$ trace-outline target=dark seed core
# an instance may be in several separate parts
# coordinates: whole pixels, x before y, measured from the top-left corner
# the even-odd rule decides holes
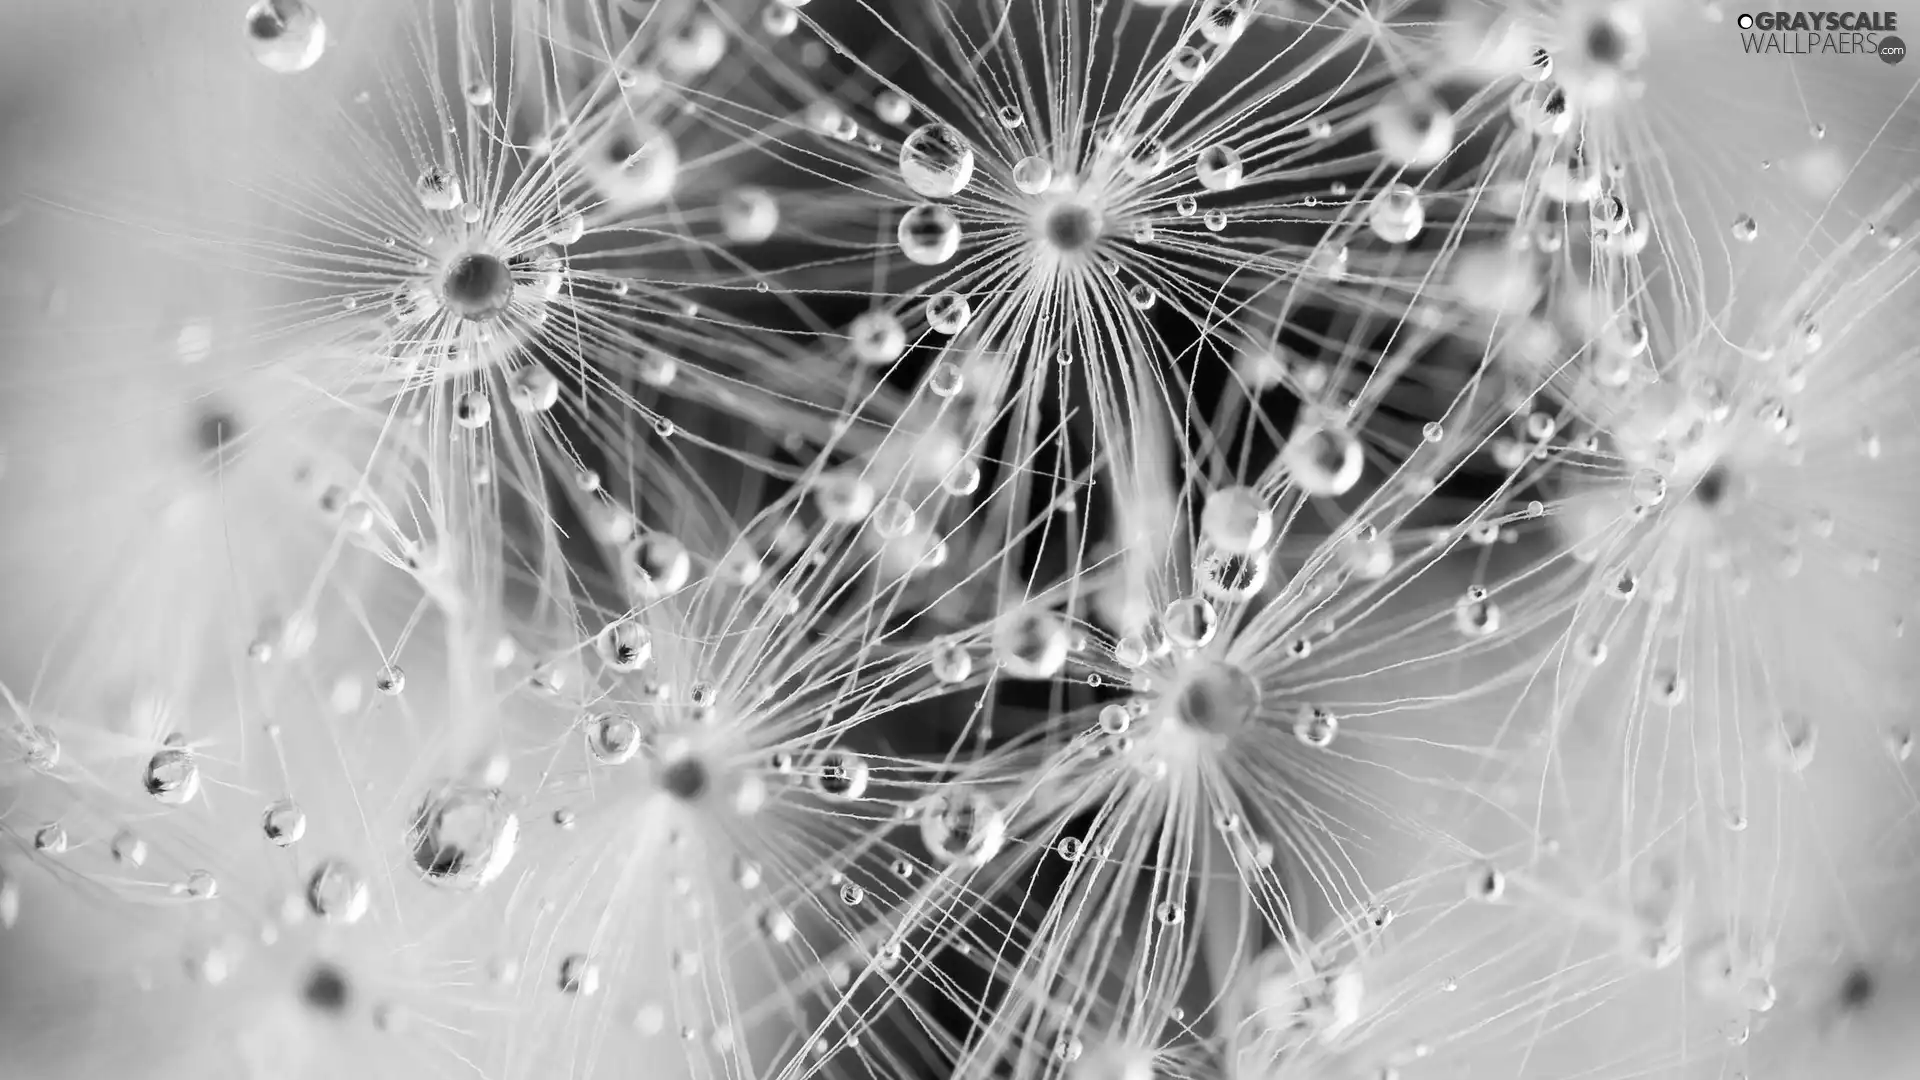
[[[707,767],[696,757],[681,757],[666,763],[659,773],[659,782],[663,790],[684,802],[696,802],[708,790],[710,779]]]
[[[514,286],[510,269],[505,261],[493,255],[481,253],[467,253],[459,256],[448,266],[441,280],[441,294],[448,308],[459,317],[474,321],[491,319],[505,310],[511,299]]]
[[[1876,994],[1875,981],[1871,973],[1862,967],[1853,967],[1842,979],[1838,993],[1838,1001],[1845,1010],[1857,1010],[1866,1006]]]
[[[1626,38],[1611,20],[1601,19],[1590,24],[1586,33],[1585,46],[1588,57],[1595,62],[1604,65],[1617,65],[1626,59],[1628,46]]]
[[[204,455],[214,455],[226,450],[241,433],[241,426],[237,418],[229,411],[213,407],[201,413],[195,425],[194,438],[196,449]]]
[[[332,964],[322,962],[315,965],[309,972],[301,988],[301,999],[314,1010],[331,1015],[338,1015],[345,1012],[351,996],[351,990],[345,973]]]
[[[1729,494],[1730,478],[1724,467],[1715,465],[1704,473],[1694,487],[1692,496],[1700,505],[1709,509],[1715,509],[1722,505]]]
[[[1092,246],[1100,237],[1101,223],[1099,215],[1088,207],[1070,203],[1064,203],[1052,208],[1047,214],[1044,224],[1046,239],[1056,250],[1063,252],[1078,252]]]

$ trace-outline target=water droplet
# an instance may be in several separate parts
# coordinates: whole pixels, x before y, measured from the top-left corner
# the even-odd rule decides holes
[[[1058,675],[1066,664],[1070,645],[1069,629],[1061,618],[1048,610],[1028,607],[1002,616],[996,629],[995,640],[996,657],[1011,677],[1026,679],[1047,679]]]
[[[1282,452],[1282,461],[1288,467],[1292,482],[1307,494],[1327,497],[1344,495],[1358,484],[1364,468],[1364,454],[1358,438],[1346,428],[1303,420],[1297,423]]]
[[[594,996],[600,989],[601,975],[598,967],[584,954],[571,954],[563,959],[560,966],[558,984],[561,991],[583,997]]]
[[[577,150],[580,172],[605,201],[618,208],[633,208],[658,204],[674,191],[681,165],[676,144],[668,134],[632,110],[614,108],[605,114],[608,118],[601,127],[588,133]]]
[[[857,801],[866,794],[870,777],[869,767],[864,757],[850,751],[836,750],[823,754],[811,777],[814,790],[829,798],[844,801]]]
[[[1044,193],[1052,184],[1054,173],[1053,165],[1045,158],[1038,156],[1028,156],[1021,159],[1012,169],[1012,181],[1017,190],[1028,195],[1038,195]]]
[[[183,746],[166,745],[151,757],[145,769],[144,786],[147,793],[162,804],[176,806],[192,801],[200,791],[201,775],[196,758],[192,750]]]
[[[500,877],[517,852],[520,824],[498,790],[454,782],[431,792],[422,802],[406,837],[414,868],[431,884],[462,890],[479,889]]]
[[[655,600],[678,592],[689,583],[692,573],[691,553],[677,538],[664,532],[648,531],[632,539],[623,549],[621,567],[628,590],[639,601]]]
[[[595,638],[595,651],[605,665],[612,670],[625,673],[639,670],[651,660],[653,652],[651,633],[637,619],[623,618],[608,624]]]
[[[926,317],[930,327],[937,332],[948,335],[955,335],[964,330],[971,320],[972,310],[966,297],[954,291],[944,291],[934,295],[926,304]]]
[[[1248,487],[1229,487],[1214,492],[1206,498],[1202,511],[1201,526],[1204,538],[1217,549],[1230,554],[1241,555],[1264,550],[1274,539],[1274,522],[1272,511],[1258,492]]]
[[[886,366],[899,359],[908,344],[905,329],[896,316],[886,311],[869,311],[855,318],[848,330],[850,356],[858,363],[871,366]]]
[[[331,922],[350,925],[359,921],[370,909],[371,894],[368,882],[353,867],[341,860],[326,860],[319,864],[309,876],[305,895],[308,908],[316,916]]]
[[[1488,864],[1480,864],[1469,871],[1466,886],[1466,893],[1469,899],[1495,903],[1504,897],[1506,889],[1506,878],[1498,868]]]
[[[972,658],[966,647],[957,643],[948,642],[933,646],[929,664],[930,669],[935,678],[941,682],[950,685],[963,682],[970,676],[973,667]]]
[[[1196,179],[1205,190],[1217,192],[1230,190],[1239,186],[1244,181],[1244,164],[1239,152],[1227,144],[1214,144],[1203,149],[1196,158]]]
[[[1370,126],[1375,145],[1388,161],[1399,166],[1415,168],[1437,164],[1451,152],[1455,137],[1455,126],[1451,112],[1439,98],[1423,88],[1412,84],[1404,84],[1395,88],[1370,114]]]
[[[1170,602],[1162,612],[1162,622],[1165,632],[1174,645],[1188,649],[1201,649],[1213,640],[1218,627],[1218,615],[1213,605],[1203,597],[1189,597]]]
[[[601,713],[587,716],[583,722],[589,754],[598,762],[608,765],[622,765],[633,759],[639,751],[642,741],[641,731],[634,721],[621,713]]]
[[[1254,8],[1253,0],[1204,0],[1198,19],[1198,28],[1203,38],[1216,45],[1230,44],[1239,38],[1252,20]]]
[[[1406,184],[1394,183],[1386,186],[1375,196],[1369,208],[1368,225],[1372,232],[1382,240],[1391,244],[1410,243],[1425,225],[1424,209],[1419,192]]]
[[[942,793],[924,803],[919,814],[919,829],[922,840],[931,855],[940,861],[970,867],[984,866],[998,854],[1006,838],[1006,821],[990,798],[982,792],[961,790]]]
[[[946,263],[958,252],[962,236],[961,224],[947,208],[931,203],[923,203],[909,210],[903,215],[897,231],[898,244],[903,254],[911,261],[924,266],[936,266]]]
[[[1485,595],[1485,590],[1477,587],[1469,590],[1466,596],[1455,606],[1454,615],[1455,627],[1464,635],[1476,638],[1488,637],[1498,632],[1503,622],[1501,609]]]
[[[248,8],[246,15],[246,31],[251,50],[256,60],[269,70],[283,74],[297,73],[311,68],[324,54],[327,42],[325,23],[312,6],[303,0],[260,0]]]
[[[120,829],[112,838],[109,849],[110,854],[115,861],[134,867],[140,867],[146,862],[149,852],[147,844],[129,829]]]
[[[514,371],[509,381],[509,399],[517,409],[524,413],[537,414],[549,411],[557,404],[561,388],[557,377],[545,367],[536,363],[528,363]]]
[[[1665,476],[1656,469],[1640,469],[1635,472],[1630,481],[1629,494],[1636,506],[1651,508],[1663,502],[1667,493],[1667,481]]]
[[[895,125],[904,125],[911,116],[911,104],[901,95],[892,91],[884,91],[875,100],[876,115],[884,122]]]
[[[304,837],[307,827],[307,819],[305,814],[293,801],[284,799],[270,804],[263,813],[261,821],[262,832],[269,841],[277,846],[285,847],[297,842]]]
[[[1295,737],[1303,745],[1321,750],[1331,745],[1338,733],[1338,717],[1330,711],[1317,706],[1302,706],[1292,726]]]
[[[964,138],[954,127],[939,123],[931,123],[914,130],[902,144],[899,157],[901,175],[907,186],[918,195],[931,199],[949,198],[964,190],[970,181],[974,170],[974,153]]]
[[[66,852],[70,842],[66,830],[59,823],[50,823],[37,830],[33,839],[33,845],[36,851],[56,855]]]
[[[1207,71],[1208,59],[1204,51],[1195,46],[1187,45],[1175,49],[1167,60],[1167,73],[1174,81],[1182,83],[1191,83],[1196,81]]]
[[[462,188],[459,179],[447,168],[434,164],[423,170],[416,180],[414,192],[421,207],[430,211],[449,211],[459,208],[464,201]]]

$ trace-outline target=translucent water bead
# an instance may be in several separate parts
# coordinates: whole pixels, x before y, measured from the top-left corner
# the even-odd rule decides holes
[[[1217,549],[1230,554],[1241,555],[1263,550],[1274,538],[1274,521],[1271,509],[1256,490],[1244,486],[1221,489],[1208,496],[1202,510],[1201,527],[1204,538]]]
[[[928,199],[950,198],[965,189],[972,177],[975,165],[973,150],[957,130],[945,124],[933,123],[918,128],[902,143],[899,161],[903,181],[914,192]]]
[[[279,74],[294,74],[311,68],[326,51],[327,35],[324,21],[313,7],[304,0],[260,0],[248,9],[246,15],[246,33],[253,56],[264,67]]]

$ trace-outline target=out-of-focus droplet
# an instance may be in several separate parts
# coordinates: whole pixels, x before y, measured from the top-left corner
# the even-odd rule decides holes
[[[947,642],[934,646],[929,661],[930,671],[939,682],[950,685],[964,682],[971,674],[973,666],[972,658],[965,646],[957,643]]]
[[[997,856],[1006,839],[1007,821],[989,795],[976,791],[954,790],[940,793],[924,804],[919,814],[920,835],[930,854],[939,861],[969,867],[983,866]]]
[[[1425,221],[1424,211],[1419,192],[1406,184],[1388,184],[1377,194],[1369,207],[1368,224],[1372,232],[1381,239],[1392,244],[1408,244],[1423,228]]]
[[[599,992],[601,981],[600,969],[584,954],[572,954],[563,959],[560,967],[558,985],[563,992],[583,997],[592,996]]]
[[[1451,112],[1439,98],[1423,88],[1408,84],[1395,88],[1372,112],[1370,119],[1371,129],[1376,147],[1388,161],[1404,167],[1417,168],[1437,164],[1453,150],[1456,129]]]
[[[996,655],[1002,666],[1013,678],[1044,679],[1055,677],[1064,667],[1070,650],[1069,632],[1066,623],[1053,612],[1040,608],[1022,608],[1001,618],[995,634]]]
[[[1263,550],[1271,543],[1274,533],[1274,522],[1271,509],[1257,491],[1248,487],[1228,487],[1212,493],[1206,498],[1201,517],[1202,534],[1207,541],[1222,552],[1241,555]]]
[[[855,318],[848,329],[849,351],[853,359],[860,364],[879,367],[891,364],[900,358],[907,345],[906,331],[898,317],[887,311],[869,311]]]
[[[779,204],[771,193],[760,187],[735,187],[720,198],[719,211],[723,231],[732,242],[743,244],[758,244],[770,239],[778,228],[780,215]]]
[[[1318,496],[1337,496],[1346,494],[1359,482],[1364,466],[1364,455],[1358,438],[1347,428],[1303,421],[1297,424],[1282,452],[1282,458],[1294,483],[1307,494]]]

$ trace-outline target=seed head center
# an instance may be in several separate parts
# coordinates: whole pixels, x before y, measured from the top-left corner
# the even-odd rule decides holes
[[[1233,735],[1250,725],[1257,715],[1261,701],[1261,692],[1258,682],[1243,668],[1234,664],[1212,659],[1196,659],[1177,675],[1172,702],[1172,716],[1192,730],[1222,737]]]
[[[1096,245],[1102,236],[1105,222],[1097,207],[1077,199],[1065,199],[1048,204],[1043,210],[1038,221],[1039,232],[1045,244],[1055,252],[1062,255],[1076,255],[1086,252]]]
[[[510,304],[514,289],[512,273],[506,261],[495,255],[483,252],[462,252],[446,264],[439,281],[440,298],[447,309],[460,318],[472,321],[489,321],[501,315]]]

